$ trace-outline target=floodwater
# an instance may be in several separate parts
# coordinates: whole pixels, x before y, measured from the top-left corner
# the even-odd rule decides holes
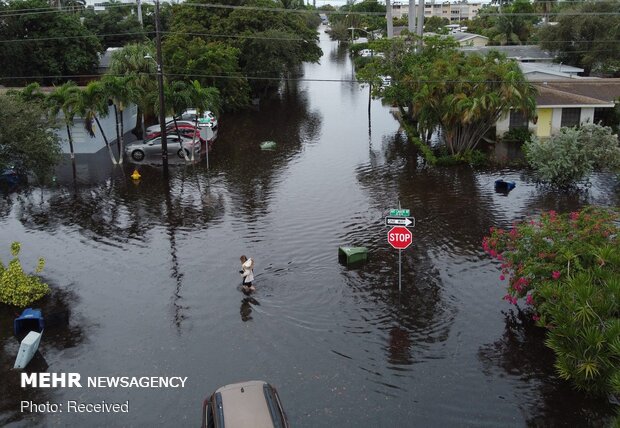
[[[480,243],[490,226],[508,227],[512,222],[546,209],[571,210],[589,203],[620,206],[620,190],[609,176],[596,176],[589,191],[567,196],[536,187],[528,176],[517,170],[475,171],[467,167],[425,169],[409,146],[388,108],[373,100],[368,114],[368,89],[350,81],[354,70],[345,50],[321,35],[322,63],[304,66],[304,81],[289,81],[273,99],[262,103],[260,110],[224,116],[209,165],[173,166],[167,182],[158,167],[140,165],[141,180],[131,181],[132,165],[113,168],[105,156],[79,158],[76,184],[65,166],[54,185],[15,192],[0,199],[0,259],[8,261],[10,241],[21,241],[23,265],[33,268],[39,255],[46,258],[45,278],[56,292],[41,305],[46,313],[71,312],[69,324],[57,323],[48,327],[30,371],[77,372],[86,376],[188,376],[184,389],[78,388],[21,389],[18,375],[10,370],[18,344],[11,335],[14,310],[0,307],[0,424],[19,426],[198,426],[203,398],[220,386],[243,380],[264,379],[277,387],[292,426],[319,427],[378,426],[602,426],[616,410],[604,399],[587,398],[553,376],[553,357],[543,344],[544,335],[521,312],[501,299],[505,293],[496,264],[484,256]],[[402,291],[398,291],[398,252],[387,245],[383,216],[399,203],[416,217],[412,246],[403,252]],[[77,413],[33,414],[20,412],[20,400],[57,403],[75,400],[85,403],[129,401],[130,413]],[[239,290],[239,255],[254,257],[257,292],[248,297]],[[368,263],[350,268],[338,263],[337,250],[342,244],[368,247]],[[494,193],[493,183],[499,176],[518,183],[509,195]],[[276,151],[261,151],[257,145],[266,139],[277,142]]]

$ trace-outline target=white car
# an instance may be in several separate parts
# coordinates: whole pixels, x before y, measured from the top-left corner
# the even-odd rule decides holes
[[[210,111],[206,111],[201,115],[199,115],[196,109],[187,109],[181,116],[181,120],[188,120],[195,123],[196,118],[198,115],[198,127],[209,127],[216,131],[218,125],[218,121],[215,115]]]

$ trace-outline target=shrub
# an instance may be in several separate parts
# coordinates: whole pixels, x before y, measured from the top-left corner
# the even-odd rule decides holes
[[[508,280],[508,292],[504,299],[514,304],[523,297],[535,312],[534,318],[539,326],[548,328],[546,344],[556,355],[555,366],[560,377],[571,381],[580,389],[595,393],[620,393],[620,243],[617,211],[589,207],[579,212],[559,215],[552,211],[542,214],[539,218],[515,225],[509,232],[499,229],[492,229],[490,236],[484,237],[483,246],[486,252],[502,262],[500,280]]]
[[[18,257],[21,247],[20,243],[14,241],[11,246],[11,252],[14,258],[5,266],[0,260],[0,302],[20,307],[25,307],[49,293],[49,286],[41,281],[39,277],[35,275],[29,275],[24,272]],[[40,258],[35,273],[40,273],[45,265],[44,259]]]
[[[532,132],[527,128],[513,128],[502,135],[502,140],[508,141],[527,142],[531,141],[532,137]]]
[[[560,133],[545,141],[534,138],[524,145],[525,157],[530,166],[534,169],[540,180],[561,188],[567,188],[575,185],[594,170],[616,169],[620,168],[620,147],[618,143],[618,137],[612,133],[611,128],[590,124],[579,128],[561,128]]]

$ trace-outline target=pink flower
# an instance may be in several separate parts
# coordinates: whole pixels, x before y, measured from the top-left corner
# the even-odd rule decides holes
[[[540,316],[536,314],[537,315],[533,315],[532,318],[534,321],[538,321],[540,318]]]
[[[526,303],[529,305],[534,305],[534,301],[532,295],[530,294],[528,294],[526,299]]]
[[[571,212],[570,215],[570,219],[574,221],[578,220],[579,216],[579,213],[577,212]]]
[[[558,280],[560,278],[561,274],[561,272],[559,271],[553,271],[552,273],[552,277],[554,280]]]
[[[505,277],[503,274],[499,276],[499,279],[502,281],[506,280],[505,279]]]

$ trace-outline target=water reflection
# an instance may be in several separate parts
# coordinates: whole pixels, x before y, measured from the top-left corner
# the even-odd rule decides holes
[[[253,319],[252,315],[252,310],[253,306],[259,306],[260,304],[255,298],[250,296],[245,296],[241,301],[240,311],[241,319],[244,323]]]
[[[518,308],[504,313],[504,331],[501,337],[492,343],[481,346],[478,352],[478,356],[487,375],[491,376],[501,371],[500,375],[518,379],[525,385],[520,392],[522,405],[519,407],[526,418],[527,425],[532,427],[549,426],[564,426],[568,420],[572,426],[592,426],[595,420],[599,426],[608,426],[603,421],[611,422],[614,414],[614,408],[606,403],[605,398],[589,397],[573,388],[569,383],[558,378],[553,365],[555,360],[553,352],[544,345],[545,330],[536,326],[529,311],[523,311]],[[567,406],[566,403],[581,403],[574,406]]]
[[[78,314],[73,314],[72,309],[78,301],[77,296],[71,291],[59,289],[53,285],[51,293],[36,304],[36,308],[41,308],[46,321],[45,329],[38,352],[25,370],[26,373],[47,372],[51,365],[46,359],[46,355],[54,355],[59,351],[64,352],[69,349],[77,347],[85,340],[86,329],[90,322]],[[51,392],[43,388],[22,388],[20,382],[20,372],[12,369],[20,345],[18,340],[12,335],[13,329],[13,319],[20,314],[21,310],[5,305],[0,305],[0,379],[0,425],[4,425],[24,419],[32,422],[39,420],[41,416],[21,412],[20,405],[21,400],[43,403],[53,398]],[[52,363],[50,371],[57,371]]]

